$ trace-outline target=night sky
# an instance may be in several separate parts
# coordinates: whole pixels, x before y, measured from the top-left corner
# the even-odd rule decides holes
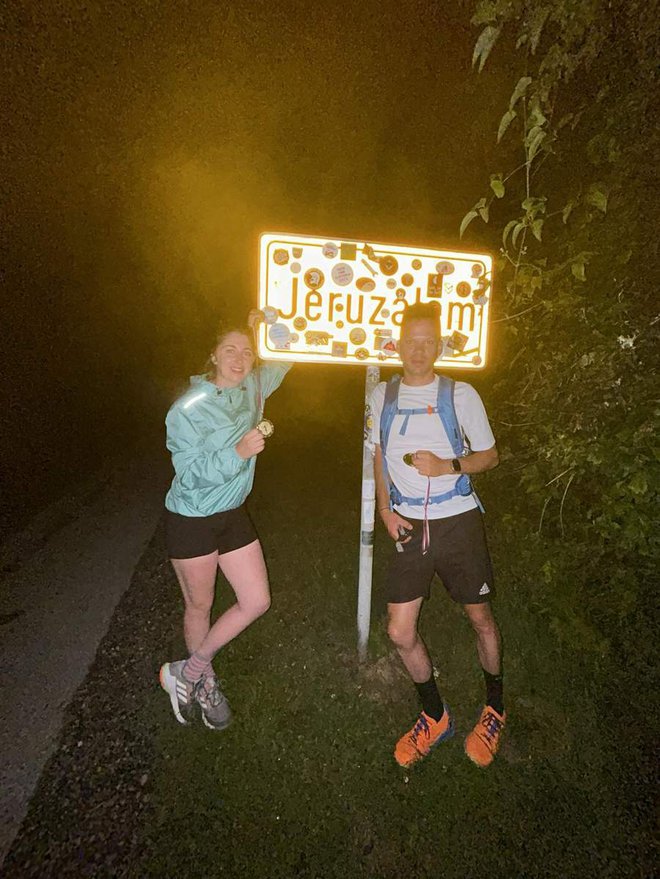
[[[147,436],[163,446],[163,417],[172,399],[204,360],[215,320],[221,315],[242,316],[256,301],[258,233],[273,230],[449,247],[458,245],[459,220],[483,191],[494,161],[496,122],[511,81],[495,63],[478,76],[469,67],[476,30],[469,24],[471,6],[456,2],[350,3],[286,2],[187,3],[146,0],[138,3],[50,2],[43,5],[9,2],[0,15],[7,39],[4,50],[4,264],[1,445],[3,476],[0,529],[11,530],[27,513],[120,448],[122,455]],[[464,243],[467,248],[485,246],[475,225]]]

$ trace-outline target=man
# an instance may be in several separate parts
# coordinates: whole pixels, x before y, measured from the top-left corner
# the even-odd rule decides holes
[[[399,765],[408,767],[429,754],[430,750],[453,735],[454,723],[449,709],[443,702],[434,677],[432,663],[417,628],[422,603],[429,595],[434,572],[438,574],[452,599],[462,605],[476,635],[477,649],[486,685],[485,704],[478,722],[464,743],[467,756],[480,767],[487,767],[495,757],[506,718],[503,701],[500,634],[489,601],[493,588],[493,576],[479,504],[471,488],[468,476],[492,469],[498,464],[498,453],[486,413],[478,393],[468,384],[437,376],[433,367],[442,347],[438,306],[434,303],[419,303],[407,307],[403,315],[398,349],[403,366],[403,379],[388,392],[387,415],[380,424],[386,398],[386,383],[379,384],[371,399],[377,504],[383,524],[396,544],[387,575],[388,633],[419,693],[423,709],[415,725],[397,743],[394,754]],[[453,388],[453,406],[460,431],[452,443],[440,413],[439,381],[448,393],[443,398],[450,408]],[[389,417],[390,425],[386,440],[381,429]],[[462,452],[455,453],[457,439]]]

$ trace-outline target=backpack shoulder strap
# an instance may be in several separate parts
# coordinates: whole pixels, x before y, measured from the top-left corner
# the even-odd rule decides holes
[[[437,411],[449,439],[454,455],[458,457],[464,453],[464,441],[456,413],[454,399],[455,381],[443,375],[438,375],[438,386]]]
[[[400,375],[394,375],[386,384],[384,401],[380,421],[380,441],[382,472],[385,483],[389,488],[389,506],[392,510],[394,500],[393,493],[395,489],[389,476],[386,459],[386,451],[388,439],[394,418],[398,410],[398,395],[400,380]]]
[[[380,421],[380,440],[381,452],[384,458],[391,428],[395,416],[397,412],[398,396],[400,380],[400,375],[394,375],[386,384],[384,401]]]

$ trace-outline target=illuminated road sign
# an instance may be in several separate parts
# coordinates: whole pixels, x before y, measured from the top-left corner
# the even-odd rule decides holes
[[[259,351],[263,358],[296,361],[373,364],[400,363],[395,347],[404,307],[417,301],[436,301],[440,307],[443,352],[438,362],[444,368],[479,369],[486,365],[487,326],[492,284],[492,259],[489,255],[390,245],[344,239],[331,239],[285,234],[269,233],[261,236],[259,305],[268,318],[259,330]]]

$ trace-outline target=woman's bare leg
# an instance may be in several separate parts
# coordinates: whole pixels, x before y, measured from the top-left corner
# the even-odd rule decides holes
[[[188,559],[170,559],[183,593],[185,607],[184,614],[184,636],[186,645],[190,654],[198,650],[209,632],[210,624],[210,614],[214,598],[218,561],[218,551],[206,555]]]
[[[253,622],[267,611],[270,606],[270,594],[267,573],[260,542],[256,540],[245,547],[220,555],[217,563],[233,589],[237,602],[219,617],[211,627],[203,641],[196,649],[200,655],[212,659],[219,649],[232,640]]]

